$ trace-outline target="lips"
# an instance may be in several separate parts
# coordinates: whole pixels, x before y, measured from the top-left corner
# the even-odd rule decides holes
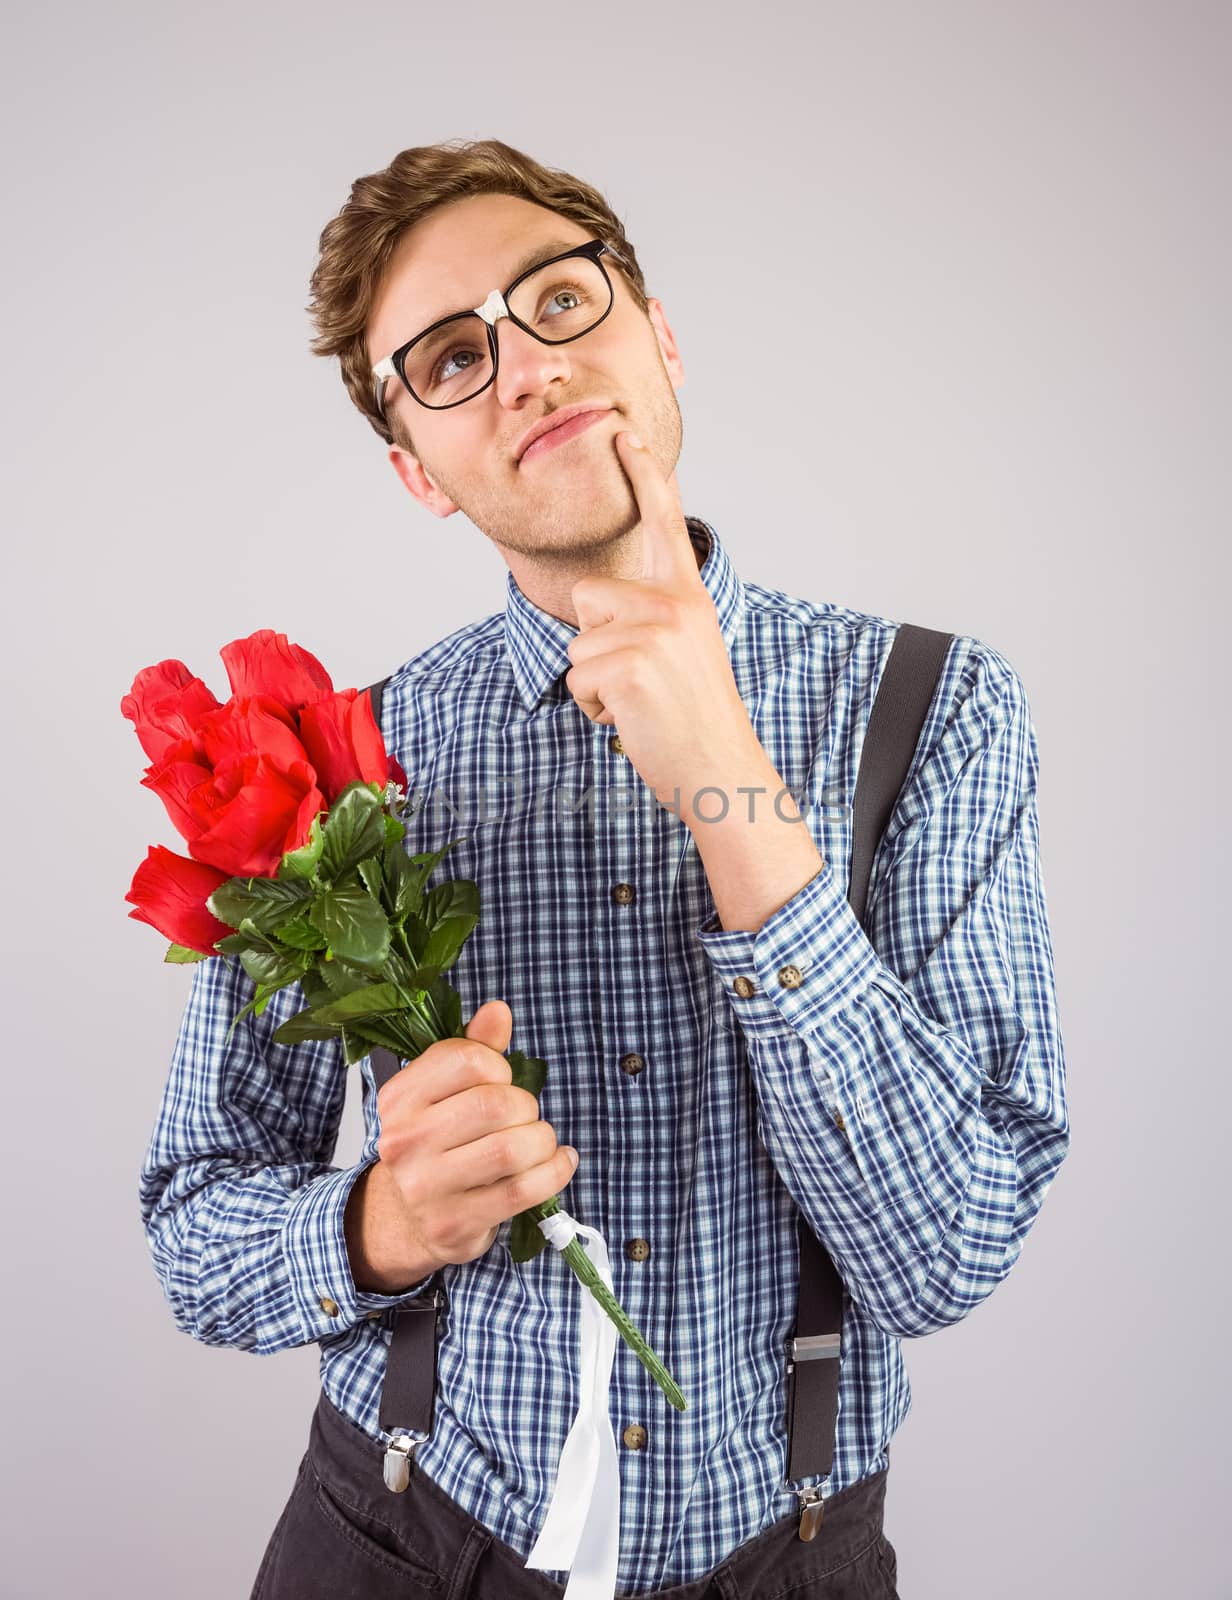
[[[522,450],[519,459],[519,465],[528,458],[533,458],[565,442],[608,414],[612,408],[604,406],[583,406],[565,407],[551,419],[548,427],[539,431]]]

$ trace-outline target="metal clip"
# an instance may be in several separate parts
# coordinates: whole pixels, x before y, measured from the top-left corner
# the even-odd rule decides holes
[[[802,1508],[799,1526],[799,1540],[808,1542],[814,1539],[820,1527],[824,1511],[824,1501],[819,1487],[813,1486],[796,1491],[801,1501]]]
[[[833,1358],[837,1360],[840,1356],[841,1330],[836,1332],[790,1337],[787,1342],[790,1354],[798,1361]]]
[[[419,1441],[412,1439],[410,1434],[396,1435],[384,1453],[383,1470],[385,1485],[391,1491],[397,1493],[404,1491],[408,1487],[410,1459]]]

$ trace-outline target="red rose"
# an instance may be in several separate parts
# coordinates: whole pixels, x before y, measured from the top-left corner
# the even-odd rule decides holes
[[[187,798],[196,833],[187,839],[190,855],[234,876],[275,876],[283,854],[307,843],[312,821],[325,807],[324,797],[316,786],[314,768],[305,760],[283,767],[261,754],[252,754],[214,769],[210,782],[193,789]]]
[[[374,715],[370,696],[351,687],[308,703],[299,712],[299,731],[305,750],[317,773],[317,781],[330,803],[347,785],[358,780],[383,785],[391,778],[405,789],[408,779],[397,759],[387,753]]]
[[[307,842],[312,820],[327,804],[316,782],[316,773],[295,730],[293,716],[269,696],[234,697],[202,720],[193,740],[183,739],[167,751],[164,761],[150,767],[141,782],[160,796],[175,827],[187,842],[191,857],[235,876],[275,876],[283,854]]]
[[[169,659],[139,671],[129,692],[121,701],[122,714],[132,720],[143,749],[153,762],[160,762],[171,747],[186,739],[192,740],[203,718],[220,707],[218,700],[200,678],[193,676],[182,661]]]
[[[333,691],[332,679],[318,659],[300,646],[289,642],[287,635],[263,628],[245,639],[233,641],[219,650],[234,696],[270,696],[281,704],[294,714],[306,703]]]
[[[196,865],[230,877],[276,877],[283,855],[308,843],[313,822],[350,782],[408,784],[404,769],[386,750],[367,695],[352,688],[335,693],[330,677],[315,656],[269,628],[224,646],[221,652],[233,693],[225,705],[180,661],[171,658],[139,672],[121,703],[151,761],[141,782],[159,796]],[[160,893],[167,883],[167,861],[184,861],[165,851],[156,856],[152,853],[142,870],[147,882],[158,861]]]
[[[160,845],[149,846],[147,857],[137,869],[125,899],[136,906],[129,916],[153,926],[173,942],[208,955],[215,955],[215,943],[234,931],[214,916],[205,904],[208,898],[229,876],[212,867],[177,855]]]

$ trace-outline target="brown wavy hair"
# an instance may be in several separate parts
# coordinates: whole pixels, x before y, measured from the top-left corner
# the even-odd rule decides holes
[[[413,441],[395,416],[383,423],[374,401],[372,373],[364,334],[384,271],[403,232],[438,206],[469,196],[487,193],[519,196],[570,219],[605,241],[619,257],[612,263],[626,280],[638,308],[648,311],[643,274],[619,219],[597,189],[564,171],[547,167],[498,139],[474,141],[454,140],[402,150],[383,170],[355,179],[346,202],[320,233],[318,260],[310,279],[311,297],[307,308],[317,332],[309,348],[316,355],[339,358],[342,379],[352,401],[383,440],[414,452]]]

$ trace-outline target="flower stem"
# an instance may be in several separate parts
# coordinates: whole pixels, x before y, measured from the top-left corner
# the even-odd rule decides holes
[[[601,1277],[594,1261],[588,1253],[581,1239],[575,1236],[560,1253],[583,1285],[590,1291],[674,1408],[682,1412],[688,1409],[683,1394]],[[562,1210],[558,1198],[554,1196],[528,1209],[528,1213],[538,1221]]]

